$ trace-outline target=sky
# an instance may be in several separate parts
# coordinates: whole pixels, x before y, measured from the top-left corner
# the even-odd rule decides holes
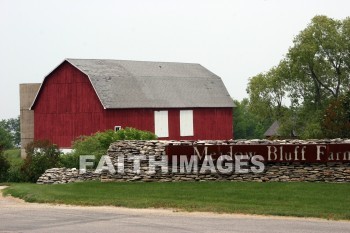
[[[241,0],[160,0],[51,0],[0,0],[0,94],[0,120],[19,116],[19,83],[41,83],[44,77],[66,58],[78,58],[157,61],[199,63],[217,75],[221,77],[232,98],[238,100],[247,97],[246,88],[249,78],[266,71],[278,64],[293,43],[293,38],[308,25],[315,15],[324,15],[337,19],[343,19],[350,16],[350,0]]]

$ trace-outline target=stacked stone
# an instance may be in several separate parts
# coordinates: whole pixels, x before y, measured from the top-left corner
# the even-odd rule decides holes
[[[178,181],[246,181],[267,182],[272,181],[291,182],[295,181],[308,182],[350,182],[350,163],[305,164],[291,163],[269,163],[265,165],[265,171],[261,173],[238,173],[226,174],[214,173],[212,174],[208,171],[203,174],[198,172],[190,174],[172,173],[171,166],[169,166],[167,174],[162,173],[160,167],[156,167],[156,174],[149,174],[149,166],[148,155],[155,155],[156,160],[160,161],[162,155],[166,155],[165,148],[168,144],[179,145],[231,145],[282,144],[319,144],[350,143],[350,140],[344,139],[301,140],[294,139],[290,140],[273,140],[275,141],[256,139],[251,140],[221,140],[199,141],[124,141],[113,143],[108,150],[108,154],[112,159],[114,166],[118,167],[118,156],[125,155],[124,166],[125,174],[114,174],[104,173],[101,177],[101,181],[142,181],[146,182],[153,181],[163,182]],[[133,160],[126,159],[137,155],[145,155],[146,159],[141,161],[140,170],[140,174],[133,173]]]
[[[150,141],[138,141],[134,140],[126,141],[119,141],[111,144],[108,150],[108,153],[117,172],[113,175],[106,171],[101,174],[93,173],[93,170],[83,174],[79,174],[77,169],[55,168],[47,170],[38,180],[38,184],[51,184],[66,183],[89,180],[100,180],[104,182],[111,181],[140,181],[145,182],[154,181],[161,182],[184,181],[244,181],[267,182],[292,182],[296,181],[307,182],[350,182],[350,163],[324,163],[320,164],[288,163],[269,163],[265,164],[265,171],[261,173],[240,173],[224,174],[216,173],[212,174],[208,171],[203,174],[201,173],[189,174],[173,173],[170,165],[168,168],[168,173],[162,173],[161,167],[157,166],[154,173],[149,173],[149,160],[150,156],[154,156],[156,161],[161,161],[163,155],[166,155],[166,146],[170,144],[177,145],[227,145],[282,144],[333,144],[350,143],[350,140],[346,139],[300,140],[276,140],[272,141],[268,140],[252,139],[254,140],[221,140],[199,141],[160,141],[156,140]],[[141,155],[145,156],[145,159],[140,160],[140,173],[135,175],[134,168],[134,158]],[[120,174],[118,171],[122,161],[117,161],[120,156],[124,156],[124,173]]]
[[[61,184],[75,182],[93,180],[100,180],[100,174],[93,173],[93,171],[87,171],[86,173],[80,174],[78,170],[75,168],[52,168],[47,170],[46,170],[44,174],[37,179],[37,184]]]
[[[111,157],[113,165],[117,170],[119,163],[123,162],[117,159],[124,156],[124,172],[125,173],[121,174],[117,171],[116,174],[109,174],[108,172],[104,172],[101,176],[101,181],[136,181],[141,180],[146,182],[149,181],[169,181],[169,175],[165,174],[166,175],[162,174],[160,168],[156,166],[156,172],[153,174],[149,172],[149,156],[154,156],[156,161],[161,161],[163,155],[166,155],[165,148],[167,144],[172,142],[166,141],[159,141],[155,140],[147,141],[140,141],[135,140],[131,141],[121,141],[111,144],[107,154]],[[140,160],[140,165],[139,174],[135,174],[134,169],[134,160],[135,156],[144,156],[144,159]]]

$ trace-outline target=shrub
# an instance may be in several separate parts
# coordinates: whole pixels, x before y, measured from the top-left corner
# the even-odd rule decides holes
[[[8,174],[7,181],[10,182],[20,182],[25,181],[25,180],[21,171],[21,169],[24,163],[24,160],[20,159],[18,160],[10,160],[10,167],[8,170]]]
[[[59,159],[60,167],[73,168],[78,168],[80,163],[79,158],[80,155],[76,153],[72,152],[74,153],[61,154]]]
[[[3,154],[3,151],[1,145],[0,147],[0,182],[2,182],[7,181],[8,175],[8,170],[10,166],[9,162],[7,160]]]
[[[26,150],[27,156],[21,168],[21,173],[25,182],[36,182],[39,177],[49,168],[59,167],[59,160],[60,152],[57,146],[53,144],[48,141],[35,141],[30,143],[26,146]]]
[[[102,132],[98,132],[90,136],[82,136],[73,142],[73,153],[61,156],[61,164],[66,167],[79,167],[79,155],[95,155],[97,162],[103,154],[105,155],[111,143],[115,142],[119,140],[152,140],[157,139],[156,135],[152,133],[147,131],[143,131],[133,128],[127,128],[117,131],[109,130]]]
[[[21,168],[24,162],[24,161],[21,157],[20,153],[20,149],[13,149],[9,150],[5,150],[4,154],[10,165],[10,167],[8,170],[8,176],[7,181],[10,182],[19,182],[23,181],[23,178],[21,172]]]

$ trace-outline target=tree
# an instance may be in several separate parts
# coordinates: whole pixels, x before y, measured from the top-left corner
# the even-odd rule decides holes
[[[270,69],[267,73],[261,73],[249,79],[247,90],[249,97],[249,111],[254,115],[256,120],[261,128],[260,131],[259,137],[262,137],[264,132],[268,129],[273,122],[282,118],[286,109],[283,103],[285,99],[287,90],[286,81],[289,74],[289,69],[288,65],[285,61],[281,61],[279,65]]]
[[[1,120],[0,123],[0,127],[7,131],[11,136],[12,143],[13,145],[18,147],[20,144],[20,121],[19,117],[15,118],[11,118],[6,120]]]
[[[249,100],[244,98],[241,102],[236,100],[234,102],[236,106],[234,110],[234,116],[233,116],[235,124],[234,125],[234,135],[235,139],[248,139],[259,138],[263,137],[263,134],[265,131],[266,126],[261,124],[258,120],[255,114],[254,114],[250,111],[249,104]]]
[[[305,101],[313,103],[314,107],[319,109],[325,106],[330,98],[336,98],[348,88],[349,84],[349,76],[350,72],[347,64],[349,53],[349,39],[348,30],[349,18],[342,21],[329,18],[325,16],[315,16],[307,28],[300,32],[294,40],[294,46],[290,48],[287,57],[293,72],[289,84],[295,86],[292,90],[294,94]]]
[[[350,136],[350,92],[346,93],[348,94],[342,96],[339,98],[332,101],[326,110],[322,124],[322,126],[326,136],[332,138],[336,137],[349,138]]]
[[[283,100],[285,99],[286,91],[286,79],[289,74],[289,70],[288,65],[285,61],[281,61],[279,65],[270,69],[267,73],[261,73],[249,79],[247,90],[251,104],[252,111],[256,113],[260,118],[270,119],[271,122],[274,119],[279,119],[283,114]]]
[[[324,133],[322,123],[326,108],[331,104],[336,106],[338,99],[348,91],[350,86],[350,18],[339,20],[332,19],[325,16],[315,16],[309,25],[296,36],[291,47],[286,55],[281,61],[278,66],[271,68],[268,72],[259,74],[249,79],[247,90],[249,97],[249,108],[253,114],[257,116],[259,123],[264,125],[275,120],[280,120],[281,135],[288,135],[292,130],[297,133],[302,138],[316,138],[323,137]],[[334,117],[342,117],[342,114],[335,114]],[[283,104],[287,102],[291,103],[288,107]]]
[[[12,137],[12,135],[2,127],[0,125],[0,148],[1,146],[4,150],[13,148]]]

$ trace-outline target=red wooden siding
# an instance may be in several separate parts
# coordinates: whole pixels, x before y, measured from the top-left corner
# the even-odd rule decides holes
[[[34,136],[36,140],[41,139],[48,139],[62,148],[70,148],[73,140],[82,135],[90,135],[96,132],[114,128],[114,126],[131,127],[154,132],[154,110],[168,110],[169,128],[169,138],[163,138],[176,140],[185,139],[231,139],[233,135],[232,118],[232,108],[197,108],[193,109],[194,126],[194,137],[180,137],[180,109],[109,109],[105,110],[102,106],[87,76],[71,65],[67,62],[65,62],[49,75],[44,82],[34,107]]]

